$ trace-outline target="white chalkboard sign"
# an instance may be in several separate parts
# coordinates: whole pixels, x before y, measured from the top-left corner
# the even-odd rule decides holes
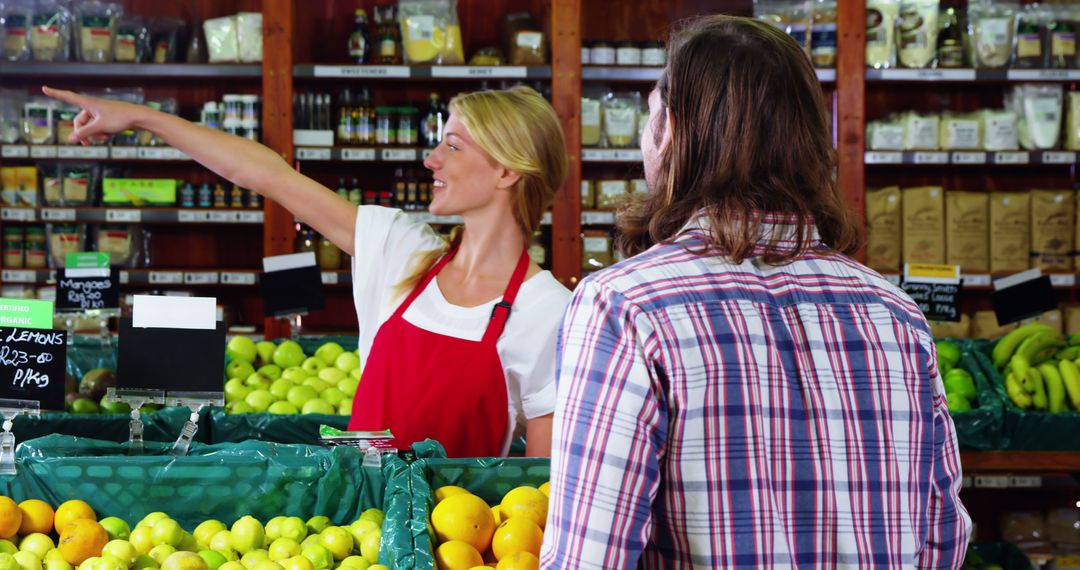
[[[64,390],[66,366],[66,335],[64,331],[2,327],[0,331],[0,399],[37,400],[43,409],[64,410]]]

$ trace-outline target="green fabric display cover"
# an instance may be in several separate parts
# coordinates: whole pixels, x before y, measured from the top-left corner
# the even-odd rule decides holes
[[[964,450],[991,450],[1000,448],[1003,422],[1003,405],[990,377],[978,359],[979,347],[970,340],[962,339],[945,339],[958,345],[961,350],[961,359],[958,367],[968,371],[973,376],[977,392],[978,406],[964,412],[949,412],[953,420],[960,448]]]
[[[291,414],[287,415],[263,413],[235,414],[227,414],[223,408],[214,408],[209,415],[209,443],[239,442],[247,440],[257,440],[280,443],[292,443],[312,445],[320,445],[319,425],[327,425],[341,429],[346,429],[350,417],[341,415],[303,414]]]
[[[1012,543],[1004,542],[973,544],[969,546],[968,555],[962,570],[977,570],[983,564],[995,564],[1000,566],[1005,570],[1032,570],[1033,566],[1030,560],[1018,546]]]
[[[37,416],[18,415],[14,420],[12,431],[18,443],[54,434],[87,437],[115,442],[127,442],[130,434],[130,414],[78,414],[62,412],[44,412]],[[155,412],[139,414],[144,426],[143,440],[148,441],[169,442],[177,439],[191,412],[187,407],[172,407],[159,410]],[[195,441],[202,443],[209,442],[209,411],[205,409],[200,412],[199,428],[195,435]]]
[[[423,570],[433,570],[435,566],[433,552],[435,547],[427,525],[434,505],[433,496],[434,490],[446,485],[460,486],[485,500],[490,505],[498,504],[506,493],[519,486],[525,485],[537,487],[550,479],[550,460],[546,458],[464,458],[460,459],[420,459],[411,464],[412,502],[412,518],[409,529],[415,544],[415,568]]]

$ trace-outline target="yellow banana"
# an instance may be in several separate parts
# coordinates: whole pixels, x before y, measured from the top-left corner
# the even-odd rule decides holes
[[[1034,408],[1040,410],[1046,410],[1048,406],[1047,396],[1043,379],[1041,373],[1035,368],[1029,368],[1027,374],[1031,382],[1035,387],[1032,397]]]
[[[1048,412],[1055,413],[1066,411],[1065,390],[1062,376],[1059,371],[1059,367],[1050,362],[1046,362],[1039,365],[1037,369],[1041,373],[1045,386],[1048,403]]]
[[[1048,326],[1038,323],[1032,323],[1013,330],[999,340],[992,350],[992,359],[993,363],[999,370],[1005,366],[1024,340],[1036,334],[1043,333],[1057,336],[1056,330]]]
[[[1016,350],[1009,361],[1021,382],[1027,374],[1028,369],[1052,356],[1053,352],[1063,347],[1063,342],[1053,334],[1037,333],[1026,338]],[[1045,354],[1053,349],[1049,355]]]
[[[1059,362],[1059,368],[1069,400],[1074,409],[1080,410],[1080,368],[1074,362],[1066,361]]]
[[[1005,383],[1007,392],[1014,403],[1021,409],[1028,409],[1033,403],[1032,397],[1026,392],[1019,382],[1014,373],[1007,374]]]
[[[1080,346],[1071,345],[1066,348],[1060,350],[1055,354],[1055,358],[1059,360],[1075,360],[1080,357]]]

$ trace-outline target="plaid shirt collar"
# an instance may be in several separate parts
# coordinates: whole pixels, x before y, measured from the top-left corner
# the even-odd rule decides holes
[[[748,216],[760,220],[758,231],[757,242],[753,250],[753,255],[758,256],[771,252],[776,253],[788,251],[795,248],[798,242],[797,230],[800,214],[754,210]],[[694,240],[712,241],[714,232],[711,220],[703,209],[694,214],[677,234],[674,241],[679,242]],[[805,230],[809,233],[810,250],[822,246],[819,232],[812,216],[806,215],[802,217],[808,225]],[[775,236],[780,236],[779,240],[771,241]]]

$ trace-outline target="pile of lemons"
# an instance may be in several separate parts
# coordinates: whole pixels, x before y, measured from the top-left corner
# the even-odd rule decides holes
[[[434,493],[435,506],[431,513],[430,530],[437,544],[434,555],[440,570],[478,570],[493,567],[499,570],[536,570],[539,566],[539,556],[547,517],[549,482],[538,487],[520,486],[506,493],[498,505],[490,506],[481,498],[458,486],[439,487]]]

